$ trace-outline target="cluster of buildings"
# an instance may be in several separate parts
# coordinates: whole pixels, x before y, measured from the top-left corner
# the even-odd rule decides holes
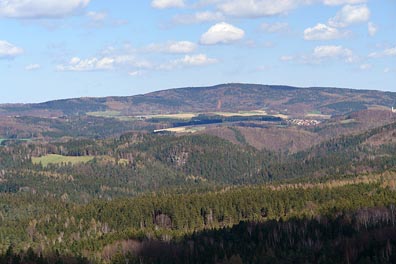
[[[313,119],[291,119],[287,121],[289,122],[288,123],[292,125],[303,126],[315,126],[321,123],[320,121]]]

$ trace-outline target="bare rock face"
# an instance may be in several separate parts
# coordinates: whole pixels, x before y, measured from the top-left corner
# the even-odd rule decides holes
[[[162,228],[170,229],[172,226],[172,219],[168,215],[161,213],[160,213],[155,216],[154,223],[158,226]]]
[[[187,163],[189,156],[189,152],[185,150],[180,150],[176,148],[177,149],[174,149],[170,152],[169,161],[177,167],[181,167]]]
[[[211,209],[210,208],[209,212],[205,213],[204,219],[205,221],[204,220],[205,225],[212,225],[213,223],[214,218],[213,214],[213,210]]]

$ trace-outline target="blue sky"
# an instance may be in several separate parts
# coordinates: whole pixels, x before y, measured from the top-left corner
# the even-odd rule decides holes
[[[144,1],[102,0],[0,0],[0,66],[1,92],[0,103],[39,102],[55,99],[88,96],[132,95],[170,88],[213,85],[222,83],[237,82],[269,84],[281,84],[304,87],[323,86],[396,91],[396,0],[148,0]]]

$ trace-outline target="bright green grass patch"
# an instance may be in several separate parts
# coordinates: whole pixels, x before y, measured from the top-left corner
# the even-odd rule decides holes
[[[65,163],[65,164],[72,163],[70,164],[84,163],[88,162],[94,159],[96,157],[90,156],[65,156],[54,154],[50,154],[45,156],[39,157],[33,157],[32,160],[33,164],[40,164],[40,162],[43,166],[47,166],[49,164],[58,164]]]

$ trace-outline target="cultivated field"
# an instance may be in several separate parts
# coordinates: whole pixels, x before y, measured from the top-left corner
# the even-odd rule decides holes
[[[45,156],[39,157],[33,157],[31,161],[35,164],[40,164],[40,162],[43,166],[47,166],[49,164],[54,164],[69,163],[74,164],[81,163],[85,163],[94,159],[94,157],[92,156],[65,156],[54,154],[50,154]]]
[[[263,110],[254,110],[252,111],[247,111],[229,112],[213,112],[213,114],[222,116],[226,117],[237,116],[245,116],[243,117],[252,116],[256,116],[267,115],[267,112]]]
[[[205,130],[205,127],[174,127],[176,128],[171,128],[155,130],[154,132],[156,133],[161,132],[165,132],[182,133],[194,133],[196,132]]]
[[[147,118],[170,119],[182,119],[182,120],[186,119],[190,119],[199,115],[196,113],[179,113],[177,114],[169,114],[153,115],[144,116]]]

